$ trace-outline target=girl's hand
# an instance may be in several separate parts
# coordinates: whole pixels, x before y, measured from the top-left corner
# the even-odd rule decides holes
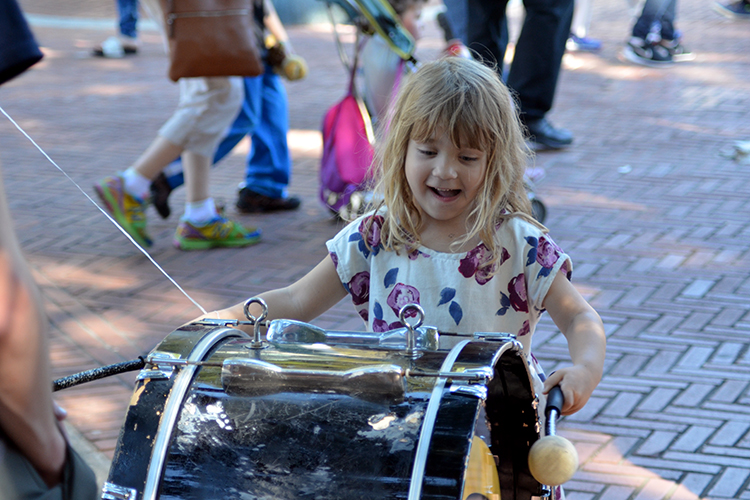
[[[564,399],[564,404],[562,410],[562,415],[570,415],[582,409],[589,399],[597,384],[598,378],[594,377],[585,366],[579,365],[563,368],[554,372],[548,377],[544,383],[543,393],[547,394],[554,386],[559,385],[563,393]]]

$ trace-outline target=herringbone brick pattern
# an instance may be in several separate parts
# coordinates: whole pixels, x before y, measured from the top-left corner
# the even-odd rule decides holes
[[[536,164],[547,170],[536,191],[547,205],[549,230],[575,261],[574,282],[603,316],[609,339],[605,377],[585,409],[561,421],[562,432],[576,443],[583,466],[566,488],[571,500],[750,499],[750,188],[750,165],[726,157],[736,140],[750,140],[750,32],[747,24],[719,18],[705,1],[681,0],[677,23],[697,60],[665,69],[642,68],[620,62],[616,55],[629,31],[631,10],[620,0],[597,1],[591,33],[605,42],[601,54],[567,54],[551,121],[574,131],[576,142],[568,151],[538,154]],[[53,328],[52,356],[57,376],[133,358],[146,352],[177,326],[201,313],[125,240],[76,188],[3,118],[0,122],[0,157],[19,235],[45,295]],[[87,50],[109,32],[38,27],[34,29],[47,54],[45,62],[0,90],[0,104],[88,194],[95,179],[128,166],[145,147],[177,103],[177,88],[165,79],[166,63],[156,32],[144,32],[142,54],[124,60],[93,60]],[[324,255],[324,242],[338,230],[317,201],[317,167],[320,154],[319,124],[325,110],[343,94],[346,78],[327,26],[302,26],[289,29],[296,49],[312,66],[308,79],[288,85],[294,170],[291,191],[305,198],[301,210],[288,214],[237,216],[242,222],[262,226],[265,242],[247,249],[184,253],[170,246],[177,216],[164,222],[151,210],[148,223],[156,243],[150,254],[203,308],[214,309],[299,278]],[[111,455],[132,387],[132,373],[61,392],[58,399],[70,412],[70,422],[104,453]],[[115,10],[87,0],[23,0],[28,14],[107,18]],[[213,171],[212,190],[232,210],[247,143]],[[548,318],[536,333],[536,354],[549,371],[568,362],[567,344]],[[360,329],[360,321],[344,301],[315,323],[327,328]],[[441,45],[436,28],[430,24],[419,49],[423,59],[433,56]],[[184,199],[179,191],[172,202],[178,215]]]

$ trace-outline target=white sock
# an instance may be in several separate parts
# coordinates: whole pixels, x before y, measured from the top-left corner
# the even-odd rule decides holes
[[[185,212],[182,218],[194,225],[199,226],[203,226],[217,217],[218,213],[213,198],[209,197],[209,198],[197,202],[187,203],[186,204]]]
[[[134,168],[130,167],[122,174],[124,179],[124,189],[131,195],[141,199],[141,200],[145,200],[149,197],[151,180],[138,173]]]

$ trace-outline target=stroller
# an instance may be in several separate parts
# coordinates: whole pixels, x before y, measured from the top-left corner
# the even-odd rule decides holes
[[[329,109],[324,118],[322,128],[324,151],[321,159],[319,196],[322,203],[340,219],[350,220],[364,212],[372,201],[370,167],[373,155],[372,147],[374,139],[371,119],[356,84],[356,80],[360,51],[369,36],[381,36],[391,49],[412,69],[418,64],[414,57],[415,43],[409,32],[404,28],[387,0],[320,0],[326,3],[340,59],[350,75],[348,90],[344,98]],[[337,29],[337,20],[333,5],[345,18],[345,23],[356,26],[356,35],[352,57],[346,52]],[[533,187],[534,177],[526,175],[525,182],[534,217],[542,224],[546,216],[546,206],[535,194]],[[452,37],[442,15],[437,20],[445,32],[446,42]]]

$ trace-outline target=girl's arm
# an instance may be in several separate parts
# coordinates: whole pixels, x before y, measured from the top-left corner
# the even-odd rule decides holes
[[[346,296],[347,292],[341,283],[333,262],[328,255],[319,264],[300,280],[287,287],[266,292],[259,295],[268,305],[268,315],[267,320],[276,319],[290,319],[308,322],[325,312]],[[231,307],[208,314],[206,318],[213,318],[245,320],[244,301]],[[257,304],[253,304],[250,308],[250,312],[257,318],[261,313],[261,307]]]
[[[557,273],[544,301],[544,306],[557,326],[566,337],[573,366],[563,368],[556,371],[547,378],[544,385],[545,394],[556,385],[560,384],[565,400],[563,414],[572,414],[583,408],[601,379],[605,355],[606,338],[600,317],[562,273]]]

